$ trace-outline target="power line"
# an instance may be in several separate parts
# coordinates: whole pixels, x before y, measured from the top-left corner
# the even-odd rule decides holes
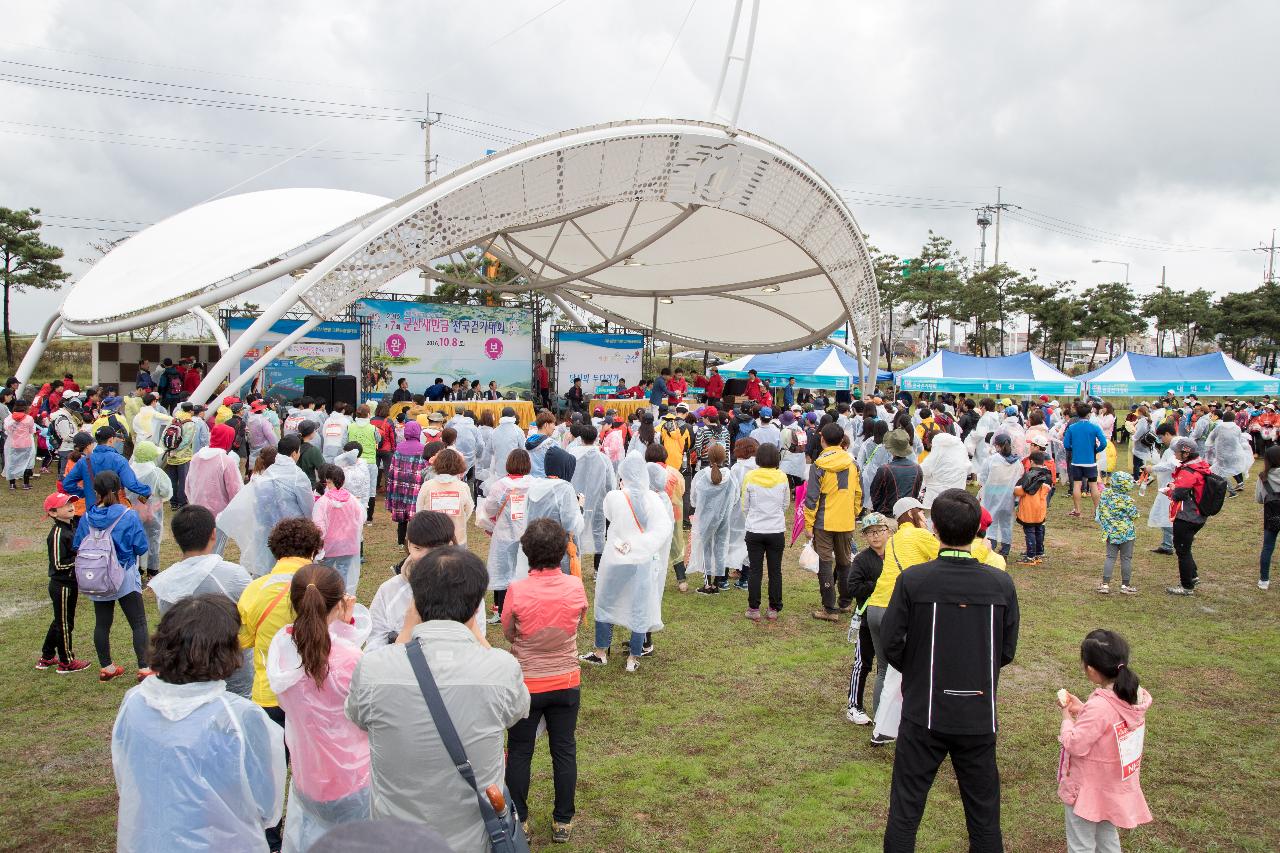
[[[332,89],[341,89],[360,92],[383,92],[393,94],[428,95],[468,107],[492,113],[488,105],[481,106],[444,94],[424,90],[369,86],[359,86],[332,81],[305,80],[246,74],[229,71],[149,62],[123,57],[13,42],[2,43],[15,47],[139,66],[222,77]],[[516,118],[519,123],[539,127],[547,131],[554,131],[558,129],[522,118]],[[501,129],[515,130],[497,125],[492,125]]]
[[[1196,253],[1201,252],[1224,253],[1237,253],[1251,251],[1251,249],[1236,249],[1224,247],[1181,247],[1144,244],[1104,237],[1097,234],[1055,225],[1027,217],[1020,211],[1015,209],[1007,212],[1005,216],[1014,221],[1049,232],[1090,242],[1121,247],[1137,251],[1175,253]]]
[[[1023,215],[1037,220],[1046,220],[1050,223],[1072,228],[1085,232],[1089,232],[1133,242],[1150,244],[1154,246],[1178,249],[1188,249],[1204,251],[1241,251],[1243,250],[1228,247],[1208,246],[1160,240],[1156,238],[1150,238],[1103,230],[1062,219],[1026,207],[1018,206]]]
[[[681,22],[659,66],[646,91],[640,107],[640,111],[642,114],[650,96],[685,29],[698,0],[690,0],[689,5]]]

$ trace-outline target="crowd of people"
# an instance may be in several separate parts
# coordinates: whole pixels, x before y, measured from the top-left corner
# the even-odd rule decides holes
[[[784,613],[782,559],[788,541],[806,540],[801,564],[817,574],[819,622],[845,622],[854,647],[846,719],[873,728],[871,745],[896,744],[885,850],[911,850],[935,769],[949,753],[961,784],[972,850],[1002,850],[995,751],[998,675],[1016,654],[1020,612],[1009,570],[1016,523],[1024,529],[1020,566],[1042,565],[1053,496],[1067,487],[1073,517],[1091,503],[1105,551],[1098,593],[1107,594],[1118,561],[1122,594],[1136,594],[1132,566],[1137,492],[1158,489],[1147,523],[1165,533],[1159,552],[1177,554],[1179,580],[1169,593],[1192,596],[1200,577],[1191,548],[1200,529],[1242,485],[1257,453],[1265,460],[1254,497],[1265,506],[1259,587],[1265,590],[1280,519],[1280,451],[1275,404],[1159,399],[1118,418],[1110,402],[853,396],[829,408],[825,393],[770,390],[757,379],[741,402],[723,396],[723,380],[662,371],[648,386],[649,410],[541,410],[527,426],[507,407],[498,418],[466,408],[480,383],[436,383],[420,398],[400,388],[377,406],[225,396],[206,409],[183,400],[194,366],[163,364],[157,378],[143,363],[137,391],[127,399],[50,382],[27,404],[6,391],[4,461],[12,487],[33,477],[36,436],[45,436],[45,467],[56,466],[57,488],[46,500],[52,621],[36,667],[71,674],[91,666],[75,656],[73,633],[78,593],[94,603],[94,645],[103,682],[125,676],[109,645],[116,605],[130,622],[138,685],[125,695],[113,732],[121,850],[163,850],[178,836],[225,848],[305,850],[338,825],[370,818],[428,823],[456,850],[481,850],[529,819],[530,762],[540,730],[548,735],[554,780],[553,838],[572,837],[581,664],[606,667],[621,627],[627,673],[637,673],[664,627],[662,601],[670,574],[679,593],[746,594],[745,619],[771,624]],[[1137,782],[1142,740],[1105,737],[1118,723],[1138,733],[1151,697],[1137,687],[1122,637],[1094,631],[1081,646],[1082,663],[1098,690],[1086,701],[1063,696],[1061,789],[1071,850],[1108,849],[1116,829],[1151,820]],[[366,535],[381,495],[404,556],[365,607],[357,601]],[[471,522],[490,538],[485,562],[466,548]],[[158,548],[167,528],[182,557],[162,570]],[[165,810],[143,805],[156,784],[177,793]],[[146,588],[155,594],[161,617],[152,634],[142,604]],[[1116,442],[1131,444],[1133,471],[1117,470]],[[580,654],[576,634],[589,618],[595,642]],[[462,402],[452,417],[424,405],[449,398]],[[511,653],[489,646],[490,626],[509,642]],[[287,765],[291,768],[287,819],[282,820]],[[228,541],[238,545],[239,563],[223,558]],[[1126,772],[1119,786],[1107,774],[1118,763]]]

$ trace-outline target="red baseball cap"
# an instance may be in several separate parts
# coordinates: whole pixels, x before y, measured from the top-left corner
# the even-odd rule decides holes
[[[263,411],[268,407],[264,400],[258,399],[260,400],[254,400],[250,405],[251,410],[255,412],[259,412]]]
[[[701,413],[704,418],[714,417],[718,417],[718,413],[717,409],[713,406],[709,406],[703,409]]]
[[[70,494],[59,492],[54,492],[47,496],[43,503],[44,511],[48,513],[69,503],[77,499]]]
[[[230,406],[236,403],[240,403],[241,399],[233,395],[230,395],[223,398],[222,403],[223,405]]]
[[[988,529],[993,520],[991,513],[985,508],[981,508],[979,531],[980,533]]]

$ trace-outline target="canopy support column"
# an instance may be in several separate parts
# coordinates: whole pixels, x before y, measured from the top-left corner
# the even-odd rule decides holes
[[[17,370],[15,376],[19,382],[19,395],[24,390],[34,372],[36,366],[47,347],[48,343],[61,327],[63,322],[60,310],[52,315],[45,323],[40,332],[34,337]]]
[[[191,315],[198,319],[205,327],[214,340],[219,349],[220,354],[225,353],[229,347],[229,342],[224,332],[213,317],[203,308],[195,305],[190,311]]]

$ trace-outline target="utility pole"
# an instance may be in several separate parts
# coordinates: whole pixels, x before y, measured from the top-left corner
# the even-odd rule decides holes
[[[987,211],[987,216],[989,220],[990,211],[994,209],[995,215],[994,260],[993,266],[1000,264],[1000,235],[1001,215],[1002,211],[1011,208],[1016,208],[1020,205],[1004,203],[1002,201],[1002,187],[997,185],[997,201],[995,205],[983,209]],[[983,228],[984,244],[985,246],[985,228]],[[981,219],[978,224],[981,226]]]
[[[424,183],[429,184],[435,175],[438,157],[433,156],[431,152],[431,127],[442,118],[440,112],[431,112],[429,104],[431,95],[427,94],[427,107],[425,118],[420,121],[420,126],[424,131]]]
[[[1275,262],[1277,250],[1276,239],[1276,229],[1272,228],[1270,246],[1261,243],[1254,251],[1266,253],[1269,257],[1267,265],[1267,271],[1264,277],[1263,284],[1272,284],[1276,283],[1275,267]]]
[[[978,248],[978,273],[985,271],[986,232],[987,228],[992,224],[992,208],[988,206],[976,209],[977,215],[976,223],[980,229],[980,245]]]
[[[996,217],[995,222],[994,257],[994,262],[996,266],[1000,263],[999,257],[1001,213],[1005,206],[1001,202],[1001,187],[997,185],[997,202],[995,206]]]

